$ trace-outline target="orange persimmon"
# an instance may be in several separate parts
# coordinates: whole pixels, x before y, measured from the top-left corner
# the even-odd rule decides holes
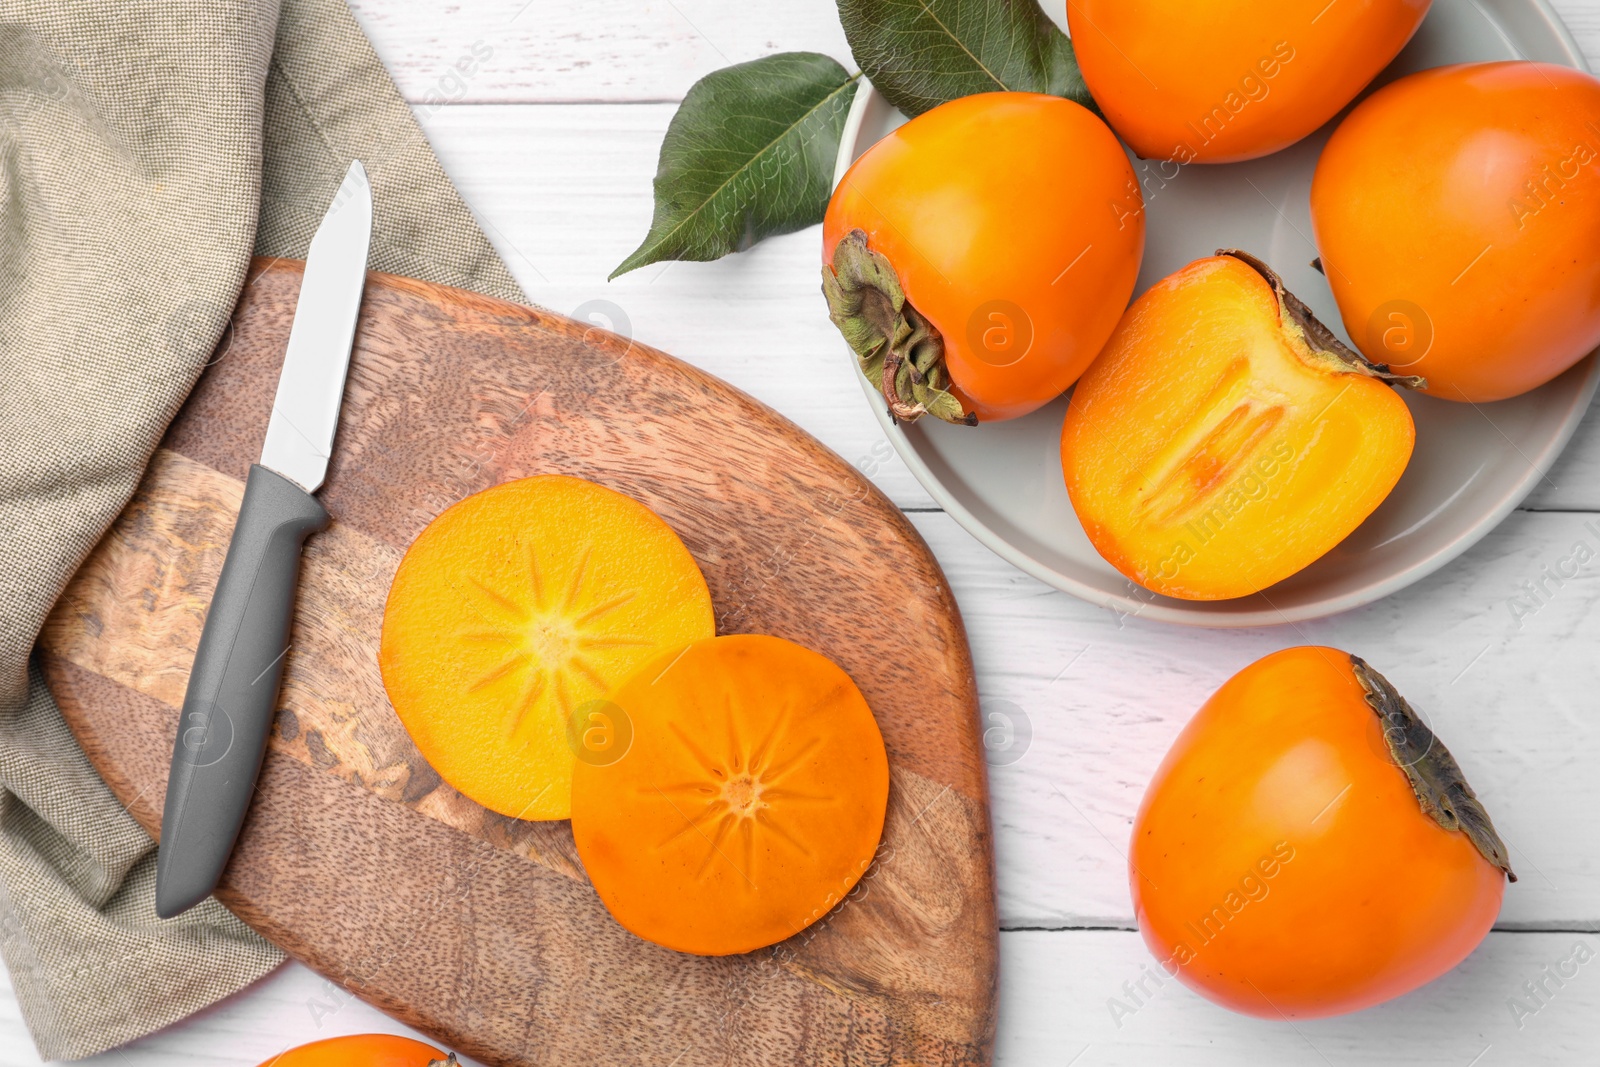
[[[995,92],[959,98],[927,111],[882,138],[855,161],[833,193],[823,225],[823,286],[831,315],[897,419],[911,421],[927,412],[951,422],[985,422],[1021,416],[1045,404],[1071,385],[1099,351],[1132,294],[1144,248],[1143,197],[1121,144],[1101,119],[1076,103],[1039,93]]]
[[[1231,598],[1258,592],[1312,563],[1344,538],[1372,512],[1395,485],[1413,452],[1414,425],[1408,408],[1388,382],[1418,385],[1367,362],[1336,339],[1262,262],[1231,251],[1193,263],[1150,288],[1130,307],[1105,349],[1076,387],[1063,425],[1061,451],[1066,487],[1086,534],[1102,556],[1131,580],[1157,593],[1193,601]]]
[[[1510,868],[1505,847],[1451,754],[1392,685],[1360,659],[1329,647],[1298,647],[1274,653],[1241,670],[1213,695],[1182,730],[1149,786],[1133,825],[1128,872],[1139,929],[1165,973],[1229,1009],[1272,1019],[1304,1019],[1355,1011],[1404,994],[1456,967],[1486,935],[1498,914]]]
[[[379,660],[389,699],[420,752],[447,783],[485,807],[519,819],[563,819],[569,815],[571,774],[577,751],[570,739],[575,719],[644,661],[715,633],[708,586],[689,552],[668,525],[640,502],[598,484],[563,475],[541,475],[495,486],[456,503],[433,520],[407,551],[397,570],[385,609]]]
[[[1348,333],[1363,353],[1425,377],[1432,396],[1477,403],[1511,397],[1540,386],[1566,370],[1600,344],[1600,78],[1560,65],[1511,61],[1438,67],[1393,82],[1364,101],[1339,125],[1319,159],[1311,190],[1312,223],[1324,268]]]
[[[1430,7],[1430,0],[1358,0],[1341,4],[1320,0],[1205,0],[1068,0],[1067,15],[1073,45],[1086,85],[1112,126],[1141,157],[1180,162],[1225,163],[1269,155],[1301,139],[1336,115],[1395,57],[1417,29]]]
[[[314,1042],[285,1051],[263,1063],[260,1067],[452,1067],[457,1062],[455,1057],[422,1042],[399,1036],[384,1034],[366,1034],[332,1038]]]
[[[620,924],[642,938],[680,951],[704,955],[738,954],[776,943],[805,929],[843,899],[871,864],[882,833],[889,783],[887,755],[874,716],[848,674],[823,655],[775,636],[737,635],[701,641],[644,666],[611,696],[610,717],[631,727],[632,745],[612,758],[580,761],[572,782],[572,828],[579,854],[601,900]]]

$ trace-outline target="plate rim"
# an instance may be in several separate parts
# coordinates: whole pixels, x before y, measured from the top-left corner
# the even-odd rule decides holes
[[[1496,505],[1425,558],[1351,592],[1283,609],[1272,606],[1234,612],[1205,611],[1145,589],[1124,577],[1127,586],[1146,595],[1109,593],[1044,564],[1006,539],[958,499],[919,454],[881,403],[880,392],[857,371],[855,378],[886,437],[923,489],[968,533],[995,554],[1045,584],[1124,617],[1137,617],[1207,629],[1231,629],[1287,625],[1319,619],[1368,605],[1419,582],[1455,560],[1496,528],[1524,501],[1563,453],[1592,403],[1600,382],[1600,352],[1599,348],[1574,366],[1586,367],[1582,381],[1562,415],[1560,428]],[[867,114],[876,105],[892,107],[863,74],[845,121],[830,188],[836,189],[858,154],[856,150]],[[1553,34],[1567,65],[1588,72],[1591,68],[1572,34],[1548,0],[1510,0],[1539,16]],[[1253,595],[1265,597],[1272,587]],[[1472,5],[1489,14],[1477,0]]]

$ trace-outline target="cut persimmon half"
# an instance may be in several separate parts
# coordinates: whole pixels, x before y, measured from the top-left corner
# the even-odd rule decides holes
[[[569,815],[572,770],[591,707],[644,662],[715,633],[713,610],[706,583],[692,556],[671,528],[651,510],[628,496],[583,479],[544,474],[499,485],[462,500],[436,517],[409,548],[399,566],[386,602],[379,658],[384,683],[394,709],[423,756],[449,785],[491,810],[521,819],[563,819]]]
[[[1061,454],[1066,487],[1083,528],[1099,553],[1127,578],[1157,593],[1188,600],[1226,599],[1256,593],[1301,570],[1344,539],[1382,502],[1402,475],[1414,446],[1414,424],[1408,408],[1392,386],[1421,387],[1424,383],[1369,362],[1337,339],[1264,263],[1241,252],[1224,252],[1191,264],[1155,285],[1135,301],[1074,392],[1062,428]]]
[[[844,670],[820,654],[775,636],[737,635],[704,640],[643,667],[611,696],[610,717],[631,727],[632,745],[617,760],[580,762],[572,784],[572,827],[580,858],[603,903],[620,924],[642,938],[679,951],[709,956],[747,952],[787,939],[821,918],[849,893],[871,864],[881,836],[889,786],[888,760],[878,726],[863,696]]]

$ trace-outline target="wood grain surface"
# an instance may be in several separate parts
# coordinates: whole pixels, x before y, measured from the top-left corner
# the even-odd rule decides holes
[[[995,1029],[996,917],[985,771],[972,666],[960,618],[942,573],[914,528],[860,473],[772,411],[717,380],[656,351],[578,322],[441,287],[375,274],[369,278],[333,464],[322,497],[336,521],[308,544],[278,720],[253,810],[217,896],[255,928],[337,984],[477,1058],[501,1064],[987,1064]],[[852,673],[878,717],[893,767],[890,808],[877,860],[848,899],[808,931],[767,951],[716,960],[681,955],[636,939],[610,920],[581,871],[567,823],[523,823],[488,812],[442,783],[417,753],[384,696],[375,661],[383,599],[402,551],[434,515],[464,495],[506,480],[552,470],[590,478],[643,500],[678,531],[706,574],[722,632],[771,632],[825,652]],[[92,761],[142,824],[157,832],[172,742],[194,647],[265,425],[301,278],[299,263],[258,262],[228,334],[159,452],[134,500],[58,604],[41,641],[51,686]]]

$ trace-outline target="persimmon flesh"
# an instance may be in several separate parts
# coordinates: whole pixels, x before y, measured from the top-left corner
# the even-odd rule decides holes
[[[1230,678],[1189,721],[1160,765],[1136,815],[1129,855],[1129,876],[1139,929],[1166,974],[1231,1010],[1273,1019],[1306,1019],[1355,1011],[1406,993],[1456,967],[1488,933],[1498,913],[1510,870],[1506,849],[1448,750],[1386,680],[1363,661],[1330,647],[1298,647],[1268,655]]]
[[[384,1034],[366,1034],[332,1038],[306,1044],[286,1051],[266,1061],[259,1067],[455,1067],[456,1058],[425,1043],[401,1036]]]
[[[1266,156],[1301,139],[1335,116],[1395,57],[1417,29],[1430,7],[1430,0],[1359,0],[1337,4],[1322,0],[1205,0],[1069,0],[1066,11],[1074,49],[1088,89],[1112,126],[1141,157],[1179,162],[1226,163]]]
[[[1335,339],[1262,263],[1235,252],[1197,261],[1153,286],[1136,300],[1072,396],[1062,431],[1061,454],[1066,485],[1076,513],[1096,550],[1129,579],[1157,593],[1188,600],[1226,599],[1258,592],[1309,565],[1350,533],[1389,494],[1408,462],[1415,439],[1412,417],[1382,368],[1370,365]]]
[[[889,783],[888,759],[875,719],[860,692],[844,671],[823,655],[775,636],[735,635],[698,642],[643,667],[612,696],[615,717],[631,724],[632,746],[618,759],[579,763],[573,782],[572,828],[580,857],[603,903],[620,924],[644,939],[687,953],[721,955],[752,951],[799,933],[841,901],[870,866],[882,833]]]
[[[665,521],[633,498],[580,478],[542,474],[502,484],[468,497],[437,516],[408,549],[393,580],[385,610],[379,660],[389,699],[420,752],[447,783],[487,808],[518,819],[563,819],[569,816],[572,767],[580,750],[572,742],[573,724],[639,665],[662,652],[714,634],[714,618],[708,588],[692,556]]]
[[[1039,93],[997,92],[963,97],[929,110],[885,136],[854,162],[832,195],[823,226],[824,289],[831,313],[896,418],[909,422],[928,412],[948,421],[995,421],[1027,414],[1070,387],[1100,349],[1132,294],[1145,244],[1142,195],[1122,146],[1100,117],[1073,102]]]
[[[1439,67],[1398,80],[1368,97],[1339,125],[1320,158],[1311,189],[1312,221],[1321,259],[1347,331],[1364,354],[1427,378],[1432,396],[1481,403],[1516,396],[1550,381],[1600,345],[1600,81],[1587,73],[1552,64],[1512,61]]]

